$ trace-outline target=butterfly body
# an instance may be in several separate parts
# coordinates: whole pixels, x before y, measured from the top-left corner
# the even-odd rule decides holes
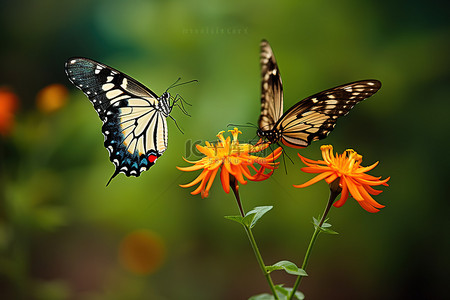
[[[344,116],[358,103],[376,93],[381,87],[381,83],[377,80],[367,80],[357,81],[335,87],[310,96],[298,102],[283,113],[283,89],[280,72],[272,50],[268,42],[264,40],[261,43],[261,55],[260,59],[262,80],[261,91],[261,111],[257,133],[261,138],[265,138],[270,143],[276,143],[281,142],[289,147],[300,148],[308,146],[311,142],[325,138],[334,128],[338,118]]]
[[[139,176],[143,172],[149,169],[167,148],[167,126],[166,119],[170,114],[174,104],[170,104],[171,94],[166,91],[159,97],[152,91],[132,78],[123,73],[101,63],[85,58],[71,58],[66,63],[65,68],[68,78],[77,88],[81,89],[90,100],[103,123],[102,130],[104,137],[104,146],[109,152],[111,162],[115,165],[115,171],[108,183],[119,173],[123,173],[127,176]]]

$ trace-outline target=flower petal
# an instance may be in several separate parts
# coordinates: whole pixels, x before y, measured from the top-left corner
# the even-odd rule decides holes
[[[377,208],[384,208],[385,206],[380,204],[375,201],[365,189],[364,186],[359,186],[357,187],[360,193],[366,202],[370,205]]]
[[[301,168],[301,172],[302,171],[306,173],[321,173],[328,170],[328,171],[332,171],[332,169],[328,167],[324,166],[316,166],[314,167],[305,167]]]
[[[222,167],[221,170],[220,177],[222,185],[222,186],[224,190],[227,194],[230,192],[230,174],[227,169],[227,168]]]
[[[336,207],[340,207],[345,204],[346,200],[348,199],[349,193],[348,188],[344,180],[341,179],[341,184],[342,188],[341,195],[339,200],[333,204]]]
[[[346,183],[351,194],[354,199],[358,201],[364,201],[363,197],[362,197],[357,188],[355,183],[351,180],[351,177],[345,176],[344,175],[343,180],[346,180]]]
[[[203,168],[205,167],[199,164],[197,165],[196,165],[185,167],[180,167],[176,166],[177,169],[183,171],[195,171]]]
[[[217,168],[212,171],[210,176],[209,179],[208,183],[205,189],[206,193],[208,193],[209,195],[209,191],[211,187],[217,173],[219,169]]]
[[[196,195],[194,194],[198,194],[204,191],[205,189],[206,184],[208,181],[210,177],[212,172],[207,170],[203,170],[207,172],[206,173],[204,177],[199,185],[191,194]],[[206,196],[203,196],[203,193],[202,196],[203,198],[207,196],[207,193]]]
[[[299,188],[303,188],[313,184],[323,179],[324,179],[332,174],[332,172],[325,172],[320,174],[308,181],[302,184],[298,185],[293,185],[294,187]]]
[[[329,177],[325,178],[325,181],[329,184],[333,182],[333,181],[339,177],[334,171]]]
[[[375,213],[379,211],[379,209],[377,209],[372,206],[366,202],[365,201],[361,201],[359,202],[358,202],[362,208],[371,213]]]
[[[379,162],[378,161],[373,164],[369,166],[365,167],[361,167],[356,170],[355,169],[355,173],[365,173],[369,171],[370,171],[377,166]]]
[[[327,165],[326,164],[324,161],[320,160],[317,161],[309,159],[300,155],[299,153],[298,155],[302,161],[304,163],[309,166],[315,166],[319,164],[323,164]]]
[[[204,170],[199,176],[190,183],[182,185],[179,185],[179,186],[184,188],[191,187],[198,183],[207,175],[208,171],[209,170]]]

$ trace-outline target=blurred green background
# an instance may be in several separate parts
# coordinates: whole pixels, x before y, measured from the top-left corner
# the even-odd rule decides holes
[[[319,145],[332,143],[337,153],[351,147],[363,155],[363,166],[379,160],[380,164],[371,174],[391,178],[390,184],[375,200],[387,206],[376,214],[367,213],[351,198],[344,207],[330,211],[330,222],[341,235],[319,237],[308,268],[309,277],[303,281],[300,289],[308,299],[443,299],[448,277],[450,246],[448,208],[448,129],[450,62],[450,28],[447,2],[440,1],[255,1],[77,1],[0,1],[0,88],[4,122],[0,145],[0,299],[197,299],[243,299],[269,290],[241,226],[222,218],[239,213],[233,197],[224,193],[217,179],[208,198],[202,199],[177,186],[193,180],[198,173],[181,173],[174,166],[187,166],[181,156],[196,160],[192,146],[197,141],[214,140],[218,131],[228,129],[227,124],[257,123],[260,103],[259,41],[264,38],[272,44],[283,78],[286,109],[301,99],[314,93],[350,81],[373,78],[383,81],[382,89],[343,118],[330,136],[300,151],[303,156],[320,159]],[[64,63],[70,56],[85,56],[110,65],[132,76],[160,94],[180,76],[185,80],[198,79],[200,83],[181,86],[173,90],[193,105],[188,108],[191,118],[175,109],[172,114],[186,133],[182,134],[169,118],[169,148],[152,169],[136,179],[119,175],[107,189],[106,183],[114,169],[103,146],[101,123],[87,98],[70,84],[64,73]],[[274,209],[255,228],[254,233],[267,264],[286,258],[300,264],[312,232],[311,217],[322,213],[329,190],[323,182],[302,190],[291,187],[312,177],[299,171],[302,166],[294,149],[285,149],[295,164],[286,161],[287,175],[283,166],[268,181],[241,186],[241,194],[246,210],[258,205],[273,205]],[[138,268],[126,264],[126,246],[135,232],[144,232],[134,245],[148,244],[155,254],[150,261],[137,261]],[[274,273],[274,281],[292,286],[295,277]],[[256,136],[254,128],[239,128],[245,132],[241,138],[250,140]]]

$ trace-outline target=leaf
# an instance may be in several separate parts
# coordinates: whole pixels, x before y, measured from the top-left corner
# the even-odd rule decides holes
[[[240,224],[245,226],[244,222],[243,224],[243,219],[245,219],[241,216],[226,216],[223,218],[227,218],[226,219],[234,221]]]
[[[298,276],[308,276],[306,272],[302,269],[296,266],[295,263],[288,261],[285,260],[278,262],[271,266],[266,266],[266,271],[270,273],[273,271],[279,270],[283,270],[289,274],[295,275]]]
[[[273,300],[275,299],[274,296],[266,293],[262,294],[261,294],[250,297],[248,300]]]
[[[286,288],[282,286],[284,285],[276,285],[275,287],[277,295],[279,300],[287,300],[292,291],[292,288]],[[262,294],[261,294],[250,297],[248,300],[275,300],[275,298],[273,295],[266,293]],[[304,294],[297,290],[293,299],[299,300],[303,300],[304,298]]]
[[[319,220],[313,217],[313,222],[314,226],[317,230],[318,227],[320,231],[329,234],[339,234],[339,233],[330,229],[327,228],[330,228],[332,226],[331,224],[324,222],[320,228],[319,225]],[[328,219],[324,220],[327,221]]]
[[[277,294],[277,295],[281,295],[283,298],[281,299],[287,299],[288,295],[289,297],[289,292],[286,288],[285,289],[281,283],[280,285],[276,285],[275,287]]]
[[[286,288],[282,286],[284,285],[276,285],[275,288],[279,297],[280,300],[288,300],[290,295],[291,294],[293,289],[291,288]],[[304,299],[304,296],[302,292],[296,291],[293,299],[302,300]]]
[[[248,212],[247,212],[244,218],[243,223],[250,228],[253,228],[256,224],[257,221],[266,213],[274,207],[272,206],[258,206],[260,207],[256,207],[252,210]]]
[[[322,227],[320,230],[325,233],[330,234],[339,234],[339,233],[330,229],[324,228]]]
[[[304,294],[302,292],[298,291],[296,291],[294,295],[296,296],[292,299],[303,300],[305,298]],[[293,289],[291,288],[284,288],[287,292],[288,290],[289,295],[291,294]]]
[[[327,223],[323,223],[322,226],[322,228],[327,228],[333,226],[331,224]]]
[[[315,228],[318,227],[319,227],[319,219],[316,219],[314,216],[313,218],[313,224]]]

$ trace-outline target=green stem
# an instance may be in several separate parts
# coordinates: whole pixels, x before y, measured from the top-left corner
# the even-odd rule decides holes
[[[268,283],[272,293],[275,299],[279,300],[278,296],[276,292],[274,284],[272,280],[269,272],[267,272],[266,267],[261,254],[258,247],[255,239],[250,228],[250,227],[244,225],[249,240],[254,252],[259,265]],[[241,216],[245,218],[245,213],[241,202],[238,190],[238,186],[236,180],[234,176],[230,175],[230,186],[234,193],[239,209]]]
[[[244,226],[248,236],[258,262],[263,273],[268,283],[272,293],[275,299],[279,299],[275,289],[275,287],[270,275],[271,274],[267,272],[264,262],[257,245],[251,230],[248,226]]]
[[[320,232],[320,228],[321,228],[332,205],[336,198],[336,197],[341,193],[336,191],[330,190],[330,193],[328,202],[320,221],[318,226],[316,226],[308,247],[302,264],[301,268],[306,271],[306,269],[312,249],[318,236]],[[290,297],[287,299],[291,300],[294,299],[294,296],[297,289],[300,284],[301,281],[304,276],[299,275],[297,278],[292,290]]]

